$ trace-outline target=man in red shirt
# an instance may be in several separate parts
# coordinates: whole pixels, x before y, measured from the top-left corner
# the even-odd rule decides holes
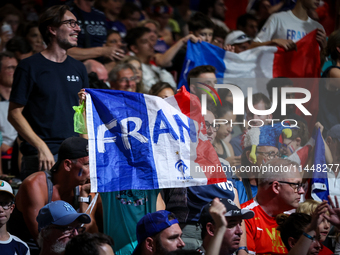
[[[300,199],[300,195],[305,193],[302,184],[302,175],[299,171],[299,165],[296,163],[287,159],[278,158],[272,160],[265,164],[258,176],[258,191],[256,197],[249,201],[241,205],[241,208],[249,209],[255,212],[255,217],[251,219],[245,220],[247,235],[247,247],[250,254],[286,254],[288,252],[280,237],[280,232],[276,231],[277,224],[275,220],[276,215],[298,207]],[[266,172],[264,167],[268,167]]]

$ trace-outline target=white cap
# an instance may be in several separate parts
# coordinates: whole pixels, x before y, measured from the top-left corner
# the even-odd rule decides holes
[[[237,30],[230,32],[227,36],[225,40],[225,44],[230,45],[238,44],[243,43],[249,41],[253,40],[252,39],[246,35],[243,31]]]
[[[12,186],[11,188],[10,184],[5,181],[1,180],[0,181],[0,192],[6,192],[12,195],[13,199],[15,197],[13,193]]]

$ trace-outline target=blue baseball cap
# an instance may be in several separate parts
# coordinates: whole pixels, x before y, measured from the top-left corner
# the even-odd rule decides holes
[[[138,244],[133,253],[132,254],[136,254],[141,244],[148,237],[154,236],[155,235],[174,224],[179,224],[178,220],[176,218],[171,220],[168,219],[168,216],[173,213],[165,210],[161,210],[153,213],[148,213],[138,221],[136,231]]]
[[[85,213],[79,213],[68,203],[62,200],[58,200],[50,203],[41,208],[38,215],[36,219],[38,223],[38,229],[40,233],[41,229],[52,224],[61,226],[65,226],[70,224],[76,220],[77,220],[81,223],[87,224],[91,222],[91,219],[89,215]]]

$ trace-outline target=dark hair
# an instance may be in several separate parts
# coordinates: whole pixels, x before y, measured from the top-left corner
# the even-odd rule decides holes
[[[127,19],[135,12],[140,12],[140,11],[139,7],[135,4],[131,2],[126,2],[122,7],[121,12],[119,14],[118,18],[119,20],[123,20]]]
[[[107,31],[107,38],[112,34],[116,34],[120,35],[119,31],[110,29],[110,30]]]
[[[39,21],[39,30],[43,38],[43,39],[47,45],[50,43],[50,35],[48,27],[59,27],[61,23],[62,19],[66,12],[70,10],[69,6],[65,5],[56,5],[49,8],[40,16]]]
[[[15,56],[12,52],[8,51],[4,51],[6,52],[0,52],[0,71],[2,67],[2,62],[3,58],[7,57],[8,58],[15,58]]]
[[[331,34],[328,38],[326,50],[326,54],[327,56],[330,55],[332,60],[336,62],[339,57],[339,53],[336,48],[340,46],[340,29],[339,29],[335,31],[331,33]]]
[[[128,49],[131,50],[131,46],[134,45],[136,45],[136,41],[146,33],[152,32],[151,31],[149,28],[145,27],[135,27],[137,28],[133,28],[129,30],[128,30],[127,34],[124,39],[127,44]]]
[[[303,213],[293,213],[289,215],[284,214],[280,214],[276,216],[276,221],[278,225],[277,230],[280,231],[281,238],[283,242],[288,250],[288,252],[291,248],[289,245],[288,241],[289,237],[293,237],[296,240],[300,239],[299,238],[303,233],[308,225],[310,224],[311,220],[311,216]]]
[[[6,50],[11,52],[14,53],[18,51],[20,54],[24,54],[28,53],[32,51],[32,47],[31,46],[25,38],[19,36],[15,36],[6,43]]]
[[[227,101],[224,101],[222,106],[218,107],[217,106],[216,113],[216,117],[217,119],[223,117],[226,113],[231,111],[232,113],[233,108],[233,104]]]
[[[86,232],[82,234],[74,237],[67,243],[65,250],[65,255],[98,255],[100,254],[99,247],[105,244],[112,246],[114,245],[114,241],[113,240],[110,236],[100,233],[91,234],[91,233]]]
[[[214,8],[214,6],[217,0],[200,0],[199,3],[198,7],[198,11],[206,15],[208,15],[209,9],[210,8]]]
[[[286,77],[278,77],[271,79],[266,85],[268,93],[270,98],[272,98],[272,91],[274,87],[281,88],[285,86],[293,86],[293,81],[290,79]]]
[[[224,41],[227,35],[227,31],[223,28],[221,26],[215,25],[213,33],[215,39],[217,37],[223,38]]]
[[[253,20],[257,22],[258,22],[257,18],[254,15],[247,13],[245,14],[244,14],[238,17],[237,22],[237,29],[243,28],[246,27],[248,20]]]
[[[176,91],[175,90],[169,83],[165,82],[157,82],[157,83],[153,85],[150,89],[148,94],[157,96],[163,89],[170,88],[174,93],[175,95]]]
[[[198,30],[204,29],[207,28],[214,29],[215,25],[214,24],[209,17],[202,13],[198,12],[196,12],[190,19],[188,22],[189,31],[191,32],[195,32]]]
[[[7,4],[0,8],[0,22],[1,22],[9,15],[14,15],[19,17],[19,20],[21,23],[22,19],[22,14],[14,5],[10,4]]]
[[[292,130],[292,136],[288,139],[293,140],[297,138],[300,137],[301,141],[301,145],[299,146],[303,146],[308,142],[309,134],[308,129],[306,125],[303,121],[297,121],[297,125],[299,128],[290,129]]]
[[[267,110],[270,109],[271,105],[272,104],[270,100],[267,96],[262,93],[256,93],[252,95],[252,99],[253,105],[255,105],[261,102],[262,101],[263,101],[265,105],[265,109]],[[248,105],[247,100],[248,102],[248,96],[245,100],[245,109],[248,109]]]
[[[30,22],[26,24],[25,24],[24,28],[22,32],[22,37],[24,37],[25,38],[29,33],[31,29],[35,27],[39,28],[39,23],[36,21],[32,21]]]
[[[216,68],[214,66],[208,65],[200,65],[202,66],[198,66],[190,70],[187,76],[187,80],[189,84],[190,83],[190,79],[193,78],[197,78],[200,74],[205,73],[216,73]]]

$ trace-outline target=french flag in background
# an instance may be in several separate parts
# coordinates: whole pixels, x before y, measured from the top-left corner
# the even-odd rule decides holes
[[[181,187],[212,184],[226,181],[226,175],[222,172],[194,171],[206,167],[220,165],[218,157],[210,142],[207,140],[204,120],[200,112],[199,102],[197,97],[190,102],[190,93],[184,88],[167,101],[157,97],[138,93],[109,90],[87,89],[86,104],[87,127],[89,139],[89,149],[91,188],[91,192],[106,192],[135,189],[140,190]]]
[[[186,57],[180,77],[179,88],[183,85],[188,86],[188,82],[186,78],[190,70],[201,65],[213,65],[217,70],[216,77],[230,79],[232,83],[237,78],[249,78],[245,84],[237,84],[243,91],[245,95],[248,87],[253,87],[253,93],[261,92],[267,94],[265,83],[269,80],[260,78],[265,78],[269,79],[277,77],[300,78],[316,78],[320,77],[320,55],[319,46],[316,40],[316,30],[304,37],[296,43],[297,47],[297,51],[290,51],[286,52],[283,48],[272,46],[264,46],[255,48],[236,54],[222,49],[206,42],[196,43],[188,42]],[[312,113],[312,116],[304,116],[307,122],[310,130],[312,130],[316,121],[318,110],[318,79],[300,80],[295,86],[308,89],[311,93],[311,100],[303,105]],[[296,98],[305,96],[296,94]]]

